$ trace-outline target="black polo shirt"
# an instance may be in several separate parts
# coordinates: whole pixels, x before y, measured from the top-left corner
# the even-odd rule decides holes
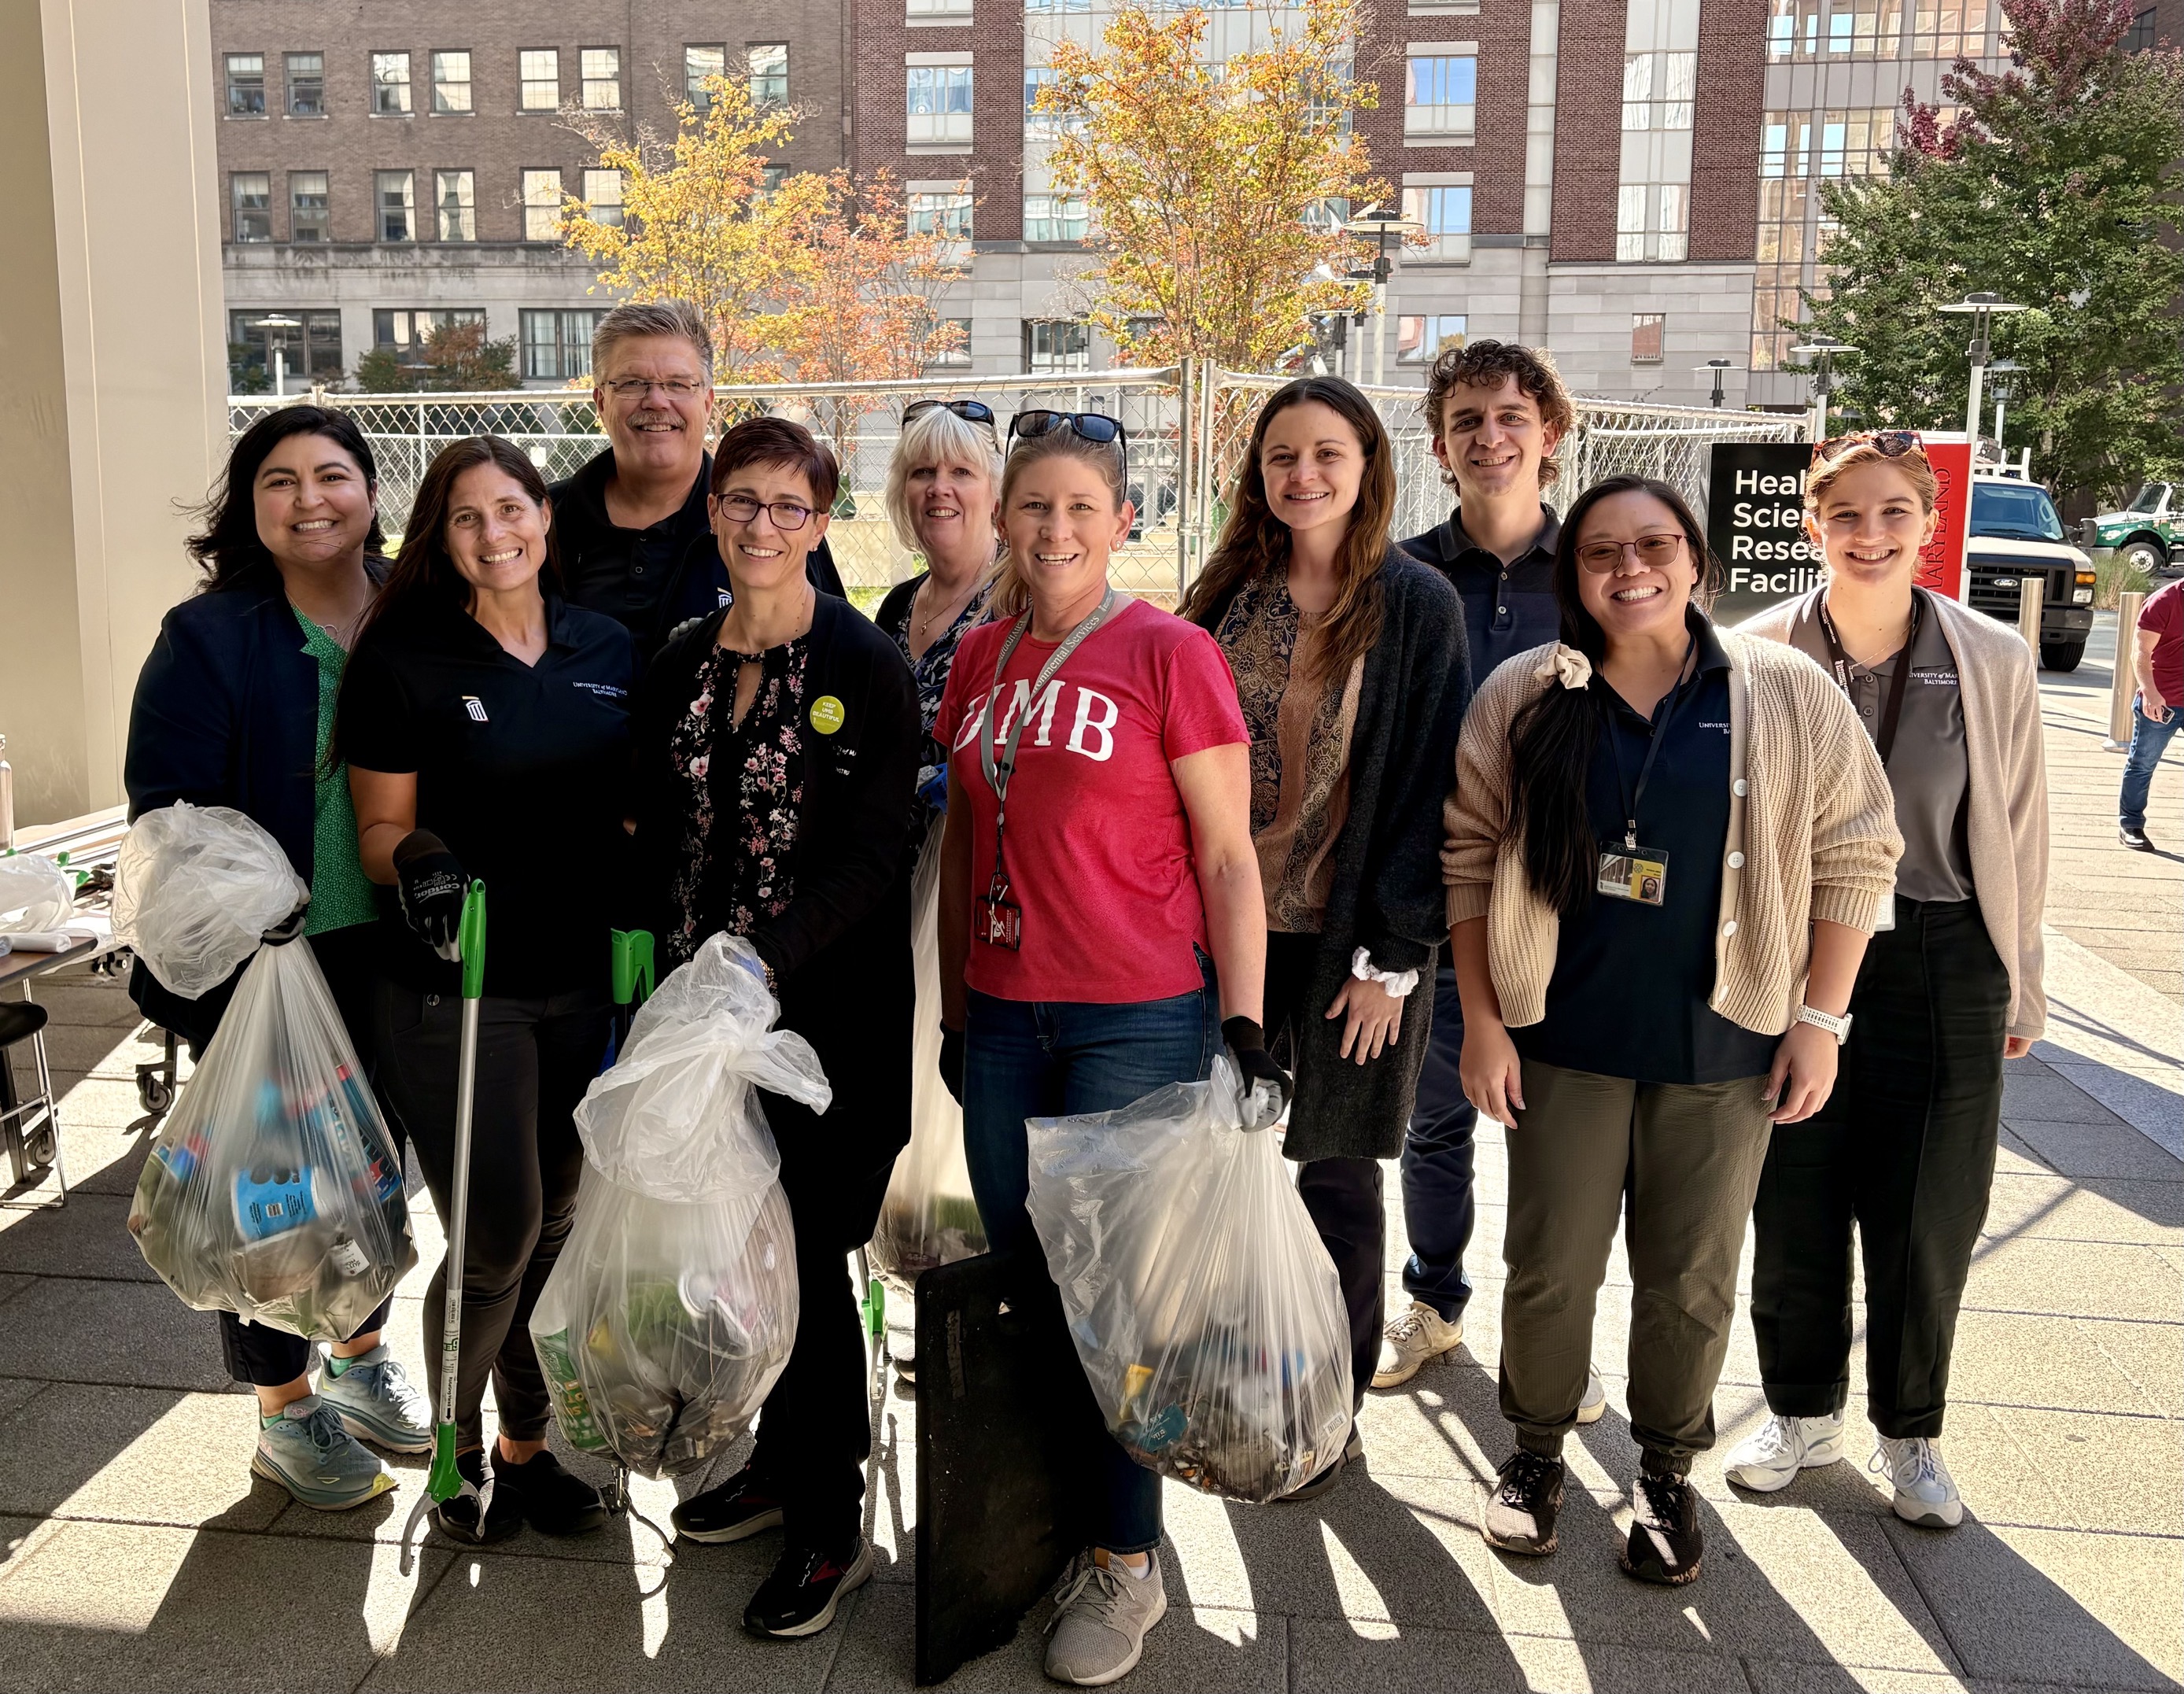
[[[488,891],[487,993],[523,999],[607,986],[610,926],[627,896],[627,723],[632,664],[631,637],[618,622],[547,596],[549,645],[535,666],[525,666],[461,609],[443,599],[419,603],[369,628],[348,663],[340,706],[342,756],[367,771],[417,774],[417,827],[433,832]],[[459,992],[459,972],[411,935],[388,889],[381,901],[391,975],[422,992]]]
[[[1513,655],[1559,638],[1560,617],[1553,588],[1553,566],[1560,527],[1558,515],[1543,504],[1540,508],[1542,527],[1529,548],[1510,563],[1474,543],[1462,527],[1460,507],[1438,527],[1400,543],[1409,554],[1442,571],[1457,589],[1463,605],[1474,685],[1482,683],[1497,666]]]
[[[1638,840],[1669,855],[1667,899],[1660,907],[1595,894],[1583,912],[1563,922],[1542,1022],[1510,1031],[1520,1055],[1558,1067],[1657,1084],[1704,1084],[1763,1075],[1770,1069],[1779,1039],[1748,1032],[1716,1012],[1708,1003],[1715,984],[1715,940],[1730,808],[1730,666],[1709,621],[1694,610],[1689,616],[1697,642],[1696,670],[1648,719],[1639,716],[1597,673],[1589,685],[1601,721],[1585,783],[1593,835],[1603,844],[1621,843],[1625,831],[1624,783],[1635,788],[1658,722],[1668,725],[1641,803]]]

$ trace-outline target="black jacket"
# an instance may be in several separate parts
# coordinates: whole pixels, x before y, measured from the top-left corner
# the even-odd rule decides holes
[[[1377,642],[1366,657],[1348,766],[1349,810],[1334,851],[1334,875],[1312,973],[1312,1003],[1323,1009],[1349,976],[1354,949],[1363,945],[1380,969],[1418,969],[1423,981],[1406,1003],[1401,1036],[1379,1059],[1361,1066],[1339,1056],[1343,1021],[1307,1018],[1295,1053],[1296,1087],[1284,1151],[1297,1160],[1335,1156],[1390,1158],[1400,1152],[1430,1027],[1433,971],[1447,927],[1440,859],[1444,800],[1453,782],[1455,747],[1472,688],[1462,603],[1441,574],[1391,548],[1380,573],[1381,624]],[[1198,621],[1216,629],[1229,603],[1226,599],[1208,607]]]

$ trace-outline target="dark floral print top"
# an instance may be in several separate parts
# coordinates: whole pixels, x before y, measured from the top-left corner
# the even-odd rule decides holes
[[[916,658],[911,654],[911,629],[917,588],[927,578],[922,573],[904,586],[908,593],[891,593],[874,620],[909,662],[916,688],[924,736],[911,831],[913,852],[922,844],[933,817],[945,810],[947,789],[947,752],[932,733],[957,649],[964,635],[985,619],[991,585],[977,591],[945,630]]]

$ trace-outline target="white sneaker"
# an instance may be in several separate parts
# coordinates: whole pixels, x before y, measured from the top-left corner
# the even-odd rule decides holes
[[[1596,1423],[1604,1416],[1607,1407],[1607,1393],[1603,1381],[1596,1371],[1589,1366],[1585,1390],[1576,1414],[1575,1422],[1581,1426]]]
[[[1802,1468],[1824,1467],[1841,1460],[1843,1452],[1845,1419],[1841,1413],[1827,1417],[1794,1417],[1771,1414],[1760,1429],[1731,1451],[1724,1468],[1729,1480],[1744,1489],[1763,1493],[1776,1491],[1786,1486]]]
[[[1881,1438],[1868,1468],[1875,1473],[1888,1474],[1893,1484],[1893,1510],[1907,1522],[1934,1528],[1954,1528],[1963,1520],[1964,1510],[1959,1492],[1934,1441],[1927,1438]]]
[[[1377,1389],[1392,1388],[1408,1381],[1429,1361],[1452,1362],[1464,1335],[1461,1323],[1446,1320],[1429,1305],[1415,1300],[1385,1326],[1378,1367],[1371,1385]]]
[[[1145,1576],[1132,1576],[1117,1561],[1101,1566],[1088,1549],[1065,1574],[1056,1596],[1057,1610],[1048,1627],[1053,1637],[1047,1648],[1045,1668],[1050,1679],[1081,1686],[1100,1686],[1120,1680],[1139,1663],[1146,1632],[1165,1615],[1166,1605],[1162,1573],[1156,1551],[1151,1554]]]

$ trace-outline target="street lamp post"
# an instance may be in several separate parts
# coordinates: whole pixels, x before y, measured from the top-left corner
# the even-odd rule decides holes
[[[1833,368],[1836,359],[1859,355],[1860,348],[1824,336],[1815,336],[1786,350],[1789,359],[1813,365],[1813,414],[1808,427],[1812,442],[1816,445],[1827,439],[1829,397],[1837,386]]]
[[[1711,406],[1718,410],[1723,408],[1724,398],[1724,383],[1727,372],[1738,368],[1730,359],[1714,358],[1708,360],[1701,366],[1692,367],[1695,371],[1712,373]]]
[[[1399,239],[1423,230],[1423,223],[1374,205],[1346,224],[1345,228],[1351,234],[1376,237],[1376,256],[1370,273],[1374,287],[1372,309],[1374,326],[1372,366],[1373,386],[1384,384],[1387,283],[1392,273],[1392,261],[1387,248],[1391,234]],[[1362,365],[1362,355],[1353,363]]]
[[[1982,387],[1984,372],[1989,363],[1991,325],[1994,314],[2024,311],[2025,306],[2003,301],[1998,294],[1989,292],[1969,293],[1963,302],[1937,308],[1942,314],[1970,315],[1973,320],[1973,337],[1969,347],[1970,372],[1966,418],[1966,436],[1976,456],[1982,410]]]
[[[1995,438],[2006,460],[2007,452],[2004,429],[2008,401],[2014,397],[2017,376],[2025,367],[2014,360],[2004,359],[1994,362],[1989,368],[1993,376],[1992,385],[1995,399]]]
[[[248,326],[264,332],[265,336],[268,370],[273,375],[276,397],[285,397],[285,352],[274,340],[274,332],[303,328],[301,320],[276,313],[252,322]]]

